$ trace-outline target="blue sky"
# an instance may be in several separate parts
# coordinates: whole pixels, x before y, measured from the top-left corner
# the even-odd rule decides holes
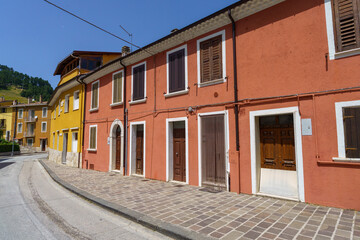
[[[0,64],[9,66],[20,72],[33,76],[41,77],[48,80],[54,88],[59,80],[59,76],[52,76],[57,64],[74,50],[105,51],[121,51],[121,48],[125,43],[61,11],[42,0],[0,0]],[[142,47],[169,34],[172,29],[184,27],[237,1],[237,0],[136,0],[129,1],[121,0],[108,0],[98,1],[92,0],[49,0],[54,3],[86,19],[125,39],[130,40],[129,36],[119,27],[120,24],[133,34],[133,43]]]

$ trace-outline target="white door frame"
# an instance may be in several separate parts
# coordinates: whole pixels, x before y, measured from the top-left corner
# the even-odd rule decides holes
[[[186,180],[186,184],[189,184],[189,169],[188,148],[188,121],[187,117],[181,117],[177,118],[167,118],[166,121],[166,181],[170,181],[174,179],[170,179],[170,175],[174,176],[173,175],[171,167],[174,165],[170,164],[170,160],[173,156],[170,156],[170,138],[171,132],[173,129],[170,125],[171,123],[183,121],[185,122],[185,156]]]
[[[251,168],[252,190],[253,195],[258,193],[260,181],[259,180],[260,173],[259,164],[258,160],[260,151],[260,146],[257,146],[256,142],[260,139],[259,129],[259,125],[257,121],[257,117],[262,116],[274,115],[289,114],[293,114],[294,128],[295,153],[298,191],[299,200],[305,202],[304,184],[303,163],[302,146],[301,123],[301,119],[298,107],[290,107],[284,108],[253,111],[250,111],[250,136],[251,158]]]
[[[229,192],[228,179],[230,171],[229,156],[229,123],[228,110],[223,110],[225,111],[208,112],[204,113],[198,113],[198,173],[199,177],[198,182],[199,180],[199,186],[202,186],[202,168],[201,139],[201,117],[203,116],[216,115],[224,115],[224,119],[225,143],[225,149],[226,153],[225,160],[226,167],[225,168],[226,173],[225,177],[226,187]]]
[[[120,126],[121,132],[121,146],[120,153],[121,151],[120,166],[120,172],[122,172],[124,164],[123,154],[122,154],[124,151],[123,146],[124,148],[123,142],[124,144],[124,130],[123,125],[121,121],[117,119],[115,119],[112,123],[110,128],[110,132],[109,137],[110,141],[109,150],[110,148],[109,161],[109,172],[112,171],[116,171],[114,168],[116,159],[116,130],[117,126]],[[115,144],[115,148],[114,150],[114,146]],[[115,151],[115,155],[114,153]]]
[[[146,154],[146,122],[144,121],[141,121],[137,122],[131,122],[130,125],[130,149],[129,154],[130,158],[129,165],[129,171],[130,169],[129,175],[134,175],[146,177],[145,176],[146,168],[145,170],[146,163],[145,165],[146,159],[145,160]],[[140,175],[133,173],[133,168],[135,167],[136,169],[136,160],[135,158],[135,162],[133,165],[133,158],[135,157],[136,159],[136,155],[134,157],[133,154],[132,155],[133,147],[133,137],[136,124],[137,125],[143,125],[143,167],[143,175]],[[136,137],[135,140],[136,142]]]

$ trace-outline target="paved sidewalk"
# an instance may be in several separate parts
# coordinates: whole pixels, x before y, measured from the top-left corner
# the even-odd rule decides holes
[[[167,233],[173,233],[175,237],[195,239],[217,238],[226,239],[345,239],[355,239],[360,240],[360,212],[319,206],[258,196],[225,192],[213,193],[206,192],[197,187],[144,179],[136,177],[125,177],[115,173],[106,173],[68,167],[44,160],[43,164],[53,178],[71,190],[91,199],[96,202],[121,213],[129,218]]]

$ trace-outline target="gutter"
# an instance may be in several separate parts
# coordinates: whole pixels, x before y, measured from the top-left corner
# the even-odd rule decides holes
[[[123,146],[124,144],[123,150],[124,148],[123,155],[124,166],[123,171],[123,175],[127,175],[127,143],[128,139],[127,136],[128,128],[127,130],[128,122],[127,113],[128,111],[126,107],[127,100],[126,95],[126,88],[127,90],[126,83],[127,69],[125,65],[122,62],[122,58],[120,58],[119,63],[123,66],[124,70],[124,78],[123,97],[123,113],[124,131],[124,137]]]

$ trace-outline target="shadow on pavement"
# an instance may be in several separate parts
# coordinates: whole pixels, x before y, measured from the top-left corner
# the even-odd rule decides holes
[[[1,163],[0,161],[0,169],[4,168],[14,163],[15,162],[9,162]]]

